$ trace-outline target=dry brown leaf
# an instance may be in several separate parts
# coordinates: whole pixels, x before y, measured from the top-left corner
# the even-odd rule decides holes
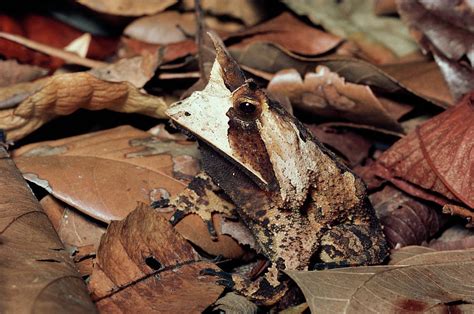
[[[266,22],[230,35],[230,36],[223,39],[242,40],[237,44],[231,46],[238,47],[242,47],[255,42],[269,42],[279,46],[287,50],[297,53],[307,55],[316,55],[324,53],[334,48],[341,43],[342,39],[334,35],[322,31],[316,28],[310,26],[300,21],[288,12],[285,12],[280,15]]]
[[[148,203],[172,196],[182,191],[190,179],[200,171],[196,145],[187,141],[182,134],[172,136],[162,127],[155,127],[156,137],[128,126],[53,141],[36,143],[24,146],[14,152],[15,159],[27,179],[49,190],[52,195],[88,215],[105,222],[123,219],[136,205],[137,200]],[[211,255],[221,255],[227,258],[237,258],[244,254],[243,249],[229,236],[223,234],[220,225],[221,218],[217,215],[213,217],[216,227],[217,241],[213,241],[202,219],[194,215],[189,215],[177,224],[175,229],[185,237]],[[162,209],[164,217],[170,218],[173,209]]]
[[[359,85],[347,82],[341,77],[324,66],[318,66],[315,72],[305,74],[304,81],[296,70],[285,70],[278,72],[270,82],[267,89],[273,93],[282,94],[288,96],[291,102],[295,107],[309,112],[315,115],[336,118],[342,118],[356,123],[374,126],[400,132],[402,131],[402,127],[372,92],[368,86]]]
[[[474,250],[430,252],[413,256],[399,261],[396,265],[359,267],[307,272],[303,271],[288,271],[289,276],[294,280],[302,290],[310,307],[311,311],[319,313],[355,313],[378,312],[382,313],[393,312],[455,311],[459,308],[451,303],[467,303],[472,304],[474,300],[474,274],[471,270],[474,266]]]
[[[454,98],[459,101],[463,94],[474,91],[474,29],[472,21],[474,20],[474,5],[471,1],[461,0],[454,3],[450,1],[440,1],[420,0],[416,1],[408,0],[397,0],[397,5],[398,11],[402,19],[410,28],[412,34],[417,40],[423,49],[431,52],[444,75]]]
[[[348,130],[339,129],[322,124],[318,125],[306,125],[307,127],[315,137],[347,162],[350,167],[353,167],[359,164],[368,157],[369,151],[372,145],[367,139],[355,132]]]
[[[472,93],[464,98],[460,103],[426,122],[416,130],[397,142],[379,158],[374,167],[378,176],[388,180],[401,189],[410,194],[445,205],[454,202],[460,202],[470,209],[474,208],[474,162],[472,154],[474,142],[474,94]]]
[[[383,190],[370,195],[370,199],[383,226],[383,230],[387,240],[392,248],[396,248],[412,245],[420,245],[429,240],[445,225],[446,217],[441,215],[441,211],[432,204],[426,204],[390,186],[386,186]]]
[[[30,65],[20,64],[15,60],[0,60],[0,87],[7,86],[14,84],[31,81],[41,77],[47,74],[48,70],[35,66]],[[2,107],[0,104],[0,108]]]
[[[32,132],[48,121],[58,116],[70,114],[80,108],[95,110],[107,109],[115,111],[131,113],[139,113],[159,118],[166,118],[165,111],[167,105],[162,98],[140,92],[136,87],[126,82],[115,83],[101,80],[87,72],[54,75],[41,83],[39,91],[37,84],[33,83],[32,87],[37,91],[20,103],[17,107],[0,111],[0,128],[6,130],[8,138],[12,140],[17,140]]]
[[[196,164],[197,147],[193,144],[185,142],[159,141],[146,132],[125,126],[109,130],[59,140],[28,145],[15,153],[15,160],[25,177],[29,180],[45,188],[62,201],[101,221],[108,222],[115,219],[123,219],[136,205],[137,201],[148,203],[173,195],[184,189],[186,181],[176,179],[174,173],[175,157],[185,155],[194,157],[187,162]],[[190,177],[196,173],[187,173]]]
[[[200,312],[215,301],[225,288],[215,284],[216,278],[211,276],[203,276],[199,274],[202,269],[209,268],[219,269],[213,264],[199,260],[199,256],[185,239],[173,230],[169,222],[158,214],[154,209],[141,204],[121,222],[111,222],[106,234],[102,238],[92,276],[89,285],[92,295],[100,311],[113,312],[120,311],[144,313],[169,312]]]
[[[392,14],[397,13],[397,9],[395,0],[375,0],[374,7],[374,11],[376,15]]]
[[[40,203],[56,231],[63,244],[69,247],[82,247],[92,245],[92,247],[97,248],[99,244],[101,236],[105,231],[107,226],[106,225],[87,216],[70,207],[62,202],[47,194],[40,202]]]
[[[3,313],[52,313],[56,312],[81,313],[92,313],[97,312],[87,294],[84,283],[75,269],[71,259],[60,241],[47,217],[18,170],[2,146],[0,145],[0,216],[0,235],[1,239],[0,260],[1,283],[0,288],[0,308]]]
[[[393,77],[399,82],[408,88],[427,98],[432,100],[437,103],[443,103],[446,107],[454,105],[454,100],[451,95],[449,89],[439,68],[434,61],[418,61],[413,62],[382,65],[381,64],[380,69],[389,75]]]
[[[93,10],[104,13],[114,15],[133,16],[148,15],[155,14],[159,12],[163,11],[168,7],[176,3],[178,0],[116,0],[112,1],[94,0],[78,0],[79,3],[88,7]]]

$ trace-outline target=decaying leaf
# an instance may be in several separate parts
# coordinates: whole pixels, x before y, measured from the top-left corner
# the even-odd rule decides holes
[[[454,211],[470,219],[469,208],[474,208],[474,164],[472,151],[474,147],[474,93],[465,97],[459,104],[429,120],[404,138],[397,142],[380,157],[374,166],[378,176],[390,181],[398,187],[408,193],[421,198],[436,202],[441,205],[446,205],[454,202],[467,207],[464,214],[459,210]]]
[[[14,84],[31,81],[41,77],[47,74],[47,70],[36,66],[33,66],[20,64],[14,60],[0,60],[0,87],[8,86]]]
[[[382,17],[374,15],[373,6],[373,1],[369,0],[347,0],[338,2],[319,0],[303,0],[299,1],[284,1],[287,5],[298,14],[303,15],[307,15],[314,23],[319,24],[332,33],[342,37],[351,39],[357,42],[359,46],[365,50],[386,48],[387,52],[391,52],[397,56],[403,56],[416,51],[417,47],[414,41],[411,39],[407,29],[400,20],[392,17]]]
[[[114,129],[47,142],[41,142],[25,146],[14,152],[15,160],[26,178],[32,182],[47,189],[53,196],[91,217],[107,223],[111,221],[125,218],[128,213],[135,208],[137,201],[148,203],[170,197],[180,192],[186,187],[186,183],[200,171],[199,155],[195,144],[187,141],[181,134],[172,136],[161,127],[155,128],[156,137],[128,126],[122,126]],[[218,238],[213,242],[202,219],[195,215],[190,215],[176,225],[176,231],[211,255],[221,255],[227,258],[241,257],[244,252],[240,245],[221,230],[221,219],[217,214],[213,217]],[[163,217],[170,218],[173,209],[163,209]]]
[[[16,108],[0,110],[0,128],[6,130],[9,140],[17,140],[32,132],[48,121],[58,116],[70,114],[80,108],[95,110],[107,109],[116,111],[132,113],[139,113],[159,118],[166,118],[165,111],[167,105],[162,98],[143,93],[128,82],[109,82],[101,80],[89,73],[81,72],[55,75],[42,82],[41,88],[20,103]],[[33,85],[35,90],[38,85]]]
[[[401,191],[390,186],[386,186],[383,190],[370,195],[370,199],[383,226],[383,230],[387,240],[392,248],[398,248],[410,245],[420,245],[433,237],[444,225],[447,220],[445,216],[442,216],[441,211],[432,204],[427,204],[408,195]]]
[[[225,295],[219,299],[215,302],[214,310],[222,311],[225,313],[240,313],[251,314],[258,313],[258,307],[253,303],[248,300],[244,297],[235,293],[231,292]]]
[[[474,275],[472,271],[474,264],[474,250],[459,251],[429,252],[400,260],[395,265],[359,267],[309,272],[297,271],[287,272],[302,290],[310,307],[311,311],[319,313],[337,313],[396,312],[456,311],[461,308],[451,303],[464,303],[472,305],[474,301]]]
[[[318,55],[329,51],[341,43],[341,38],[312,27],[300,21],[289,13],[282,13],[281,15],[261,24],[238,32],[231,35],[225,39],[242,39],[239,43],[233,46],[239,47],[247,45],[254,42],[267,42],[272,43],[292,52],[307,55]]]
[[[86,293],[85,286],[47,217],[26,183],[3,147],[0,145],[0,214],[0,261],[1,282],[0,289],[0,308],[2,312],[43,313],[62,312],[79,313],[83,312],[92,313],[97,312]]]
[[[377,98],[372,92],[369,87],[345,82],[343,78],[332,72],[326,67],[319,65],[313,73],[307,73],[303,80],[296,70],[285,70],[278,72],[268,85],[267,89],[273,93],[278,93],[289,97],[292,104],[296,107],[316,115],[343,119],[360,124],[364,124],[388,129],[393,131],[402,132],[402,129],[397,120]],[[406,110],[411,110],[409,106]]]
[[[103,222],[124,218],[136,205],[137,201],[149,203],[180,192],[185,186],[185,180],[175,178],[174,172],[175,158],[184,155],[194,157],[185,162],[196,164],[197,149],[194,144],[185,142],[161,141],[155,139],[147,133],[127,126],[49,142],[37,143],[24,147],[15,153],[15,160],[25,177],[29,180],[45,188],[58,199]],[[199,167],[190,170],[199,172]],[[186,173],[190,176],[196,173]]]
[[[437,1],[421,0],[417,1],[405,0],[397,0],[397,7],[402,19],[410,28],[410,30],[423,49],[432,53],[442,72],[450,88],[452,95],[456,100],[460,100],[463,94],[470,92],[474,90],[474,29],[472,21],[474,20],[474,5],[472,2],[463,0],[453,3],[449,1]]]
[[[78,2],[96,11],[109,14],[116,15],[133,16],[148,15],[155,14],[164,10],[168,7],[176,3],[178,0],[116,0],[112,1],[90,0],[78,0]]]
[[[40,203],[56,231],[63,244],[64,244],[68,247],[83,247],[91,245],[96,248],[98,247],[101,236],[105,231],[107,226],[106,225],[87,216],[70,207],[51,196],[47,194],[40,202]]]
[[[208,276],[200,276],[200,270],[207,268],[218,269],[214,264],[199,260],[199,256],[185,239],[173,230],[169,222],[158,214],[154,209],[141,204],[121,222],[112,222],[101,241],[89,286],[94,300],[100,311],[115,312],[123,308],[132,308],[138,312],[157,312],[161,311],[178,312],[200,312],[215,301],[225,288],[215,284],[216,277]]]

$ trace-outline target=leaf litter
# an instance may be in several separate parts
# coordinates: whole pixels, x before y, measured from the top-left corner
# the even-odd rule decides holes
[[[468,22],[474,12],[469,2],[459,1],[455,7],[427,1],[341,1],[331,4],[319,0],[273,3],[248,1],[228,2],[208,0],[194,1],[118,1],[84,0],[74,5],[77,12],[86,16],[87,25],[66,11],[45,16],[37,12],[0,16],[0,67],[4,68],[0,82],[0,125],[8,139],[0,147],[14,145],[10,153],[25,178],[41,188],[33,188],[45,212],[36,206],[3,215],[2,245],[22,243],[21,261],[0,265],[0,270],[12,271],[9,280],[23,289],[17,296],[26,298],[47,286],[56,271],[69,277],[41,291],[35,303],[23,302],[22,307],[47,312],[59,305],[73,311],[93,311],[91,299],[100,312],[201,312],[207,310],[308,312],[355,313],[373,311],[472,311],[472,234],[473,202],[472,117],[472,28]],[[167,206],[151,207],[181,192],[201,169],[196,143],[164,124],[168,105],[203,87],[215,54],[205,33],[215,29],[244,70],[307,126],[315,136],[345,164],[356,171],[368,184],[370,197],[392,249],[390,258],[381,265],[287,273],[301,290],[293,289],[273,308],[259,306],[216,283],[215,277],[200,275],[203,268],[253,274],[262,261],[252,233],[237,218],[214,214],[210,217],[217,235],[211,238],[206,223],[197,215],[189,215],[173,227],[168,221],[174,209]],[[0,195],[16,205],[31,197],[24,188],[18,190],[23,196],[15,196],[11,182],[0,187]],[[32,255],[44,275],[34,286],[25,286],[31,273],[26,262]],[[15,310],[15,293],[3,286],[4,305]],[[100,122],[80,121],[80,132],[67,124],[84,117],[103,116]],[[55,291],[66,289],[76,296],[77,304],[65,300]],[[45,234],[53,250],[41,256]],[[14,258],[15,247],[6,251],[4,261]],[[83,278],[88,285],[90,297],[86,297]],[[102,109],[123,112],[117,116]]]

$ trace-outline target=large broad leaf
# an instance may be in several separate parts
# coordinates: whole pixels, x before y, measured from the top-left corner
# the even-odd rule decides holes
[[[198,255],[187,241],[174,230],[169,222],[153,209],[142,204],[125,219],[119,222],[112,222],[101,241],[89,286],[93,297],[99,309],[105,312],[136,312],[140,313],[163,312],[200,312],[215,301],[225,288],[215,284],[216,278],[211,276],[201,276],[200,271],[206,268],[218,269],[214,264],[200,260]]]
[[[84,283],[74,267],[73,263],[56,234],[50,222],[35,197],[10,158],[2,146],[0,145],[0,271],[0,294],[0,310],[4,313],[56,313],[60,312],[77,313],[94,313],[95,309],[86,292]]]
[[[473,311],[474,297],[474,250],[458,251],[434,252],[424,249],[424,254],[408,254],[394,265],[345,268],[321,271],[288,271],[289,276],[295,281],[302,290],[313,313],[366,313],[371,312],[384,313],[401,312],[452,311],[456,309]],[[458,307],[450,303],[469,303]]]
[[[286,0],[285,2],[292,10],[301,15],[306,15],[315,23],[321,25],[329,31],[339,36],[352,39],[364,46],[368,43],[385,47],[389,49],[398,56],[402,56],[408,54],[417,50],[417,45],[411,38],[407,29],[399,19],[390,17],[382,17],[374,15],[373,6],[373,1],[369,0],[352,0],[336,1],[314,0],[306,0],[294,1]]]

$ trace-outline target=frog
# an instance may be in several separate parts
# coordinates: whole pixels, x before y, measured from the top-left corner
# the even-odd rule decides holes
[[[175,126],[197,140],[201,154],[203,170],[189,185],[187,189],[170,201],[176,210],[170,221],[174,224],[190,213],[198,213],[206,220],[210,234],[215,235],[211,215],[216,212],[231,216],[237,216],[250,231],[257,243],[257,252],[266,258],[265,269],[256,277],[209,270],[205,274],[220,277],[219,283],[226,285],[259,304],[269,305],[274,304],[283,297],[288,290],[289,279],[285,276],[285,271],[319,269],[323,268],[379,264],[388,256],[388,249],[382,228],[367,195],[366,187],[362,180],[312,135],[305,125],[267,95],[254,80],[246,78],[238,63],[232,57],[219,37],[213,33],[209,33],[216,50],[216,55],[207,84],[203,90],[193,92],[187,99],[176,102],[166,112]]]

